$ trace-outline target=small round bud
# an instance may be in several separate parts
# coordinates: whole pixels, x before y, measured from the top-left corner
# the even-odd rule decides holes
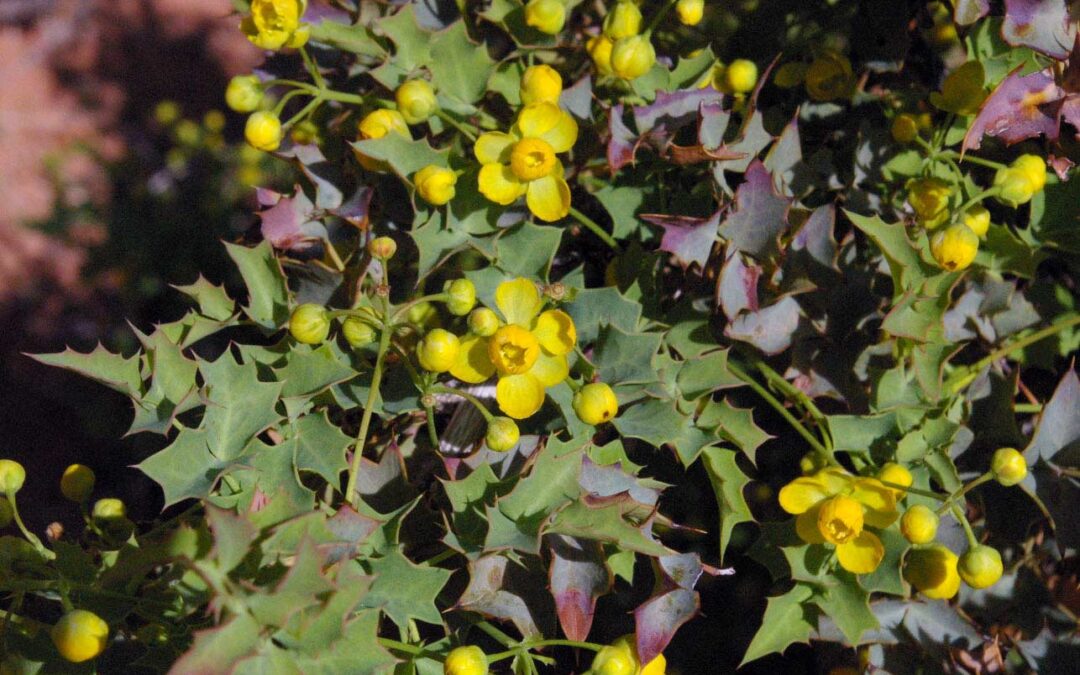
[[[225,91],[226,104],[231,110],[242,113],[249,113],[257,110],[264,96],[264,92],[259,78],[254,75],[237,75],[230,80]]]
[[[744,94],[753,90],[758,78],[758,68],[754,62],[746,59],[736,59],[725,68],[722,78],[722,90],[733,94]]]
[[[160,102],[155,106],[153,115],[154,119],[159,125],[167,127],[177,122],[181,117],[181,111],[180,107],[175,101],[169,100],[165,100]]]
[[[973,588],[978,589],[988,588],[996,583],[1001,577],[1003,573],[1003,564],[1000,554],[995,548],[984,545],[979,545],[969,549],[959,558],[958,571],[963,581]]]
[[[1028,471],[1026,462],[1022,454],[1015,449],[1006,447],[996,450],[991,459],[991,470],[998,483],[1007,487],[1013,486],[1024,480]]]
[[[488,663],[486,655],[480,647],[474,646],[464,646],[453,649],[447,656],[443,668],[444,675],[488,675]]]
[[[350,346],[354,348],[360,348],[373,343],[378,339],[378,334],[374,327],[356,316],[351,316],[342,321],[342,334]]]
[[[1041,157],[1033,154],[1024,154],[1014,160],[1011,166],[1023,172],[1030,180],[1035,192],[1041,191],[1045,186],[1047,179],[1046,161]]]
[[[630,640],[620,639],[598,651],[591,665],[591,672],[595,675],[636,675],[640,669],[640,664]]]
[[[397,248],[397,244],[393,238],[386,236],[382,236],[373,239],[368,243],[367,250],[372,257],[383,260],[389,260],[395,255]]]
[[[930,177],[910,180],[906,185],[907,193],[907,201],[915,212],[920,224],[927,229],[934,229],[949,220],[949,204],[953,191],[952,186],[941,179]]]
[[[52,641],[63,658],[70,662],[79,663],[93,659],[104,651],[107,645],[109,630],[108,625],[94,613],[84,610],[74,610],[64,615],[53,627],[50,633]]]
[[[407,317],[409,322],[419,327],[428,328],[438,325],[439,321],[438,313],[434,305],[426,300],[415,304],[410,307],[407,313]]]
[[[807,69],[805,76],[805,83],[807,91],[814,100],[821,101],[829,101],[837,99],[850,97],[854,90],[855,84],[855,79],[850,61],[842,55],[833,52],[829,52],[814,60]]]
[[[456,195],[456,188],[457,174],[451,169],[434,165],[428,165],[414,174],[413,180],[417,191],[424,200],[433,205],[440,206],[449,202]]]
[[[476,335],[483,337],[488,337],[492,335],[497,331],[500,322],[494,311],[484,307],[475,309],[471,312],[468,319],[469,330]]]
[[[24,467],[17,461],[5,459],[0,459],[0,492],[10,497],[20,490],[25,482],[26,474]]]
[[[361,138],[365,140],[383,138],[392,132],[406,138],[411,138],[407,122],[401,113],[395,110],[387,109],[377,109],[364,117],[359,123],[358,128]]]
[[[898,463],[889,462],[882,467],[878,474],[879,480],[897,485],[900,485],[906,488],[911,486],[913,482],[913,477],[907,469]],[[893,488],[894,494],[898,500],[906,494],[903,490]]]
[[[939,522],[939,518],[933,510],[922,504],[917,504],[906,510],[901,519],[900,528],[903,535],[908,541],[914,544],[925,544],[931,542],[935,538]]]
[[[290,132],[290,138],[295,144],[302,145],[307,145],[316,144],[319,139],[319,130],[317,125],[309,119],[306,119],[293,126]]]
[[[59,541],[62,537],[64,532],[63,524],[59,522],[52,522],[47,526],[45,531],[46,539],[51,542]]]
[[[253,113],[248,117],[245,127],[245,139],[254,148],[267,152],[271,152],[279,148],[283,135],[281,120],[273,112],[267,111],[258,111]]]
[[[523,105],[530,105],[536,103],[547,102],[557,105],[563,88],[563,83],[560,74],[551,66],[543,64],[528,67],[522,75],[520,83],[520,97]]]
[[[410,80],[402,84],[395,93],[395,100],[399,111],[408,124],[419,124],[425,121],[438,110],[438,105],[433,88],[426,80]]]
[[[428,371],[437,373],[447,371],[455,364],[460,348],[460,343],[458,337],[446,330],[439,328],[435,328],[426,334],[416,347],[417,358],[422,368]]]
[[[804,475],[812,474],[825,467],[827,463],[822,455],[816,452],[807,452],[800,460],[800,469]]]
[[[489,449],[498,452],[505,452],[516,446],[520,437],[520,432],[516,423],[510,418],[500,416],[492,418],[488,425],[485,440]]]
[[[680,22],[684,25],[691,26],[695,26],[702,21],[704,10],[704,0],[678,0],[675,9]]]
[[[1012,208],[1016,208],[1030,201],[1034,195],[1038,192],[1037,185],[1029,171],[1013,166],[1000,169],[996,172],[993,185],[999,190],[995,197],[998,201]]]
[[[572,406],[580,420],[587,424],[597,425],[612,419],[618,412],[618,401],[614,392],[608,384],[599,382],[585,385],[573,397]]]
[[[934,543],[923,547],[910,549],[905,560],[904,577],[910,584],[927,597],[933,599],[949,599],[956,595],[959,589],[961,580],[957,569],[958,557],[944,545]]]
[[[13,521],[14,515],[14,511],[9,501],[5,497],[0,497],[0,529],[6,528]]]
[[[525,23],[541,32],[552,35],[556,35],[563,29],[566,18],[566,8],[562,0],[529,0],[525,6]]]
[[[92,509],[92,516],[95,520],[104,521],[114,521],[122,519],[126,517],[126,508],[124,504],[120,499],[114,498],[104,498],[96,501]]]
[[[299,305],[293,312],[289,322],[289,331],[293,338],[302,343],[312,345],[320,344],[326,340],[331,326],[329,312],[321,305],[310,303]]]
[[[471,312],[476,303],[476,292],[475,285],[469,279],[457,279],[448,283],[445,291],[449,297],[446,303],[447,308],[450,313],[457,316],[463,316]]]
[[[918,135],[919,130],[918,124],[914,116],[908,113],[902,113],[895,117],[890,129],[893,139],[900,143],[911,143]]]
[[[981,205],[976,205],[967,209],[962,216],[962,223],[966,226],[979,237],[984,238],[989,228],[991,218],[988,210]]]
[[[609,75],[613,74],[611,59],[614,44],[610,39],[600,34],[589,39],[586,45],[586,48],[596,67],[598,73],[602,75]]]
[[[632,80],[648,72],[653,66],[656,60],[655,49],[647,36],[638,35],[621,39],[615,42],[611,54],[611,67],[614,74],[625,80]]]
[[[633,0],[620,0],[608,13],[605,17],[603,27],[603,34],[613,41],[639,35],[643,18],[641,11]]]
[[[83,503],[88,500],[95,486],[95,474],[89,467],[79,464],[72,464],[66,468],[61,478],[60,484],[61,492],[66,499],[76,503]]]
[[[968,267],[975,258],[979,245],[979,239],[965,224],[958,223],[936,233],[931,239],[930,244],[931,254],[942,268],[952,271],[962,270]]]

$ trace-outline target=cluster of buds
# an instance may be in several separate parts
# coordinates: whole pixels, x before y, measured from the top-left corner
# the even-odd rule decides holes
[[[590,39],[587,44],[587,49],[599,74],[604,75],[613,75],[624,80],[632,80],[643,75],[653,68],[656,61],[656,54],[649,32],[641,33],[643,17],[638,5],[632,0],[619,0],[605,17],[601,34]]]

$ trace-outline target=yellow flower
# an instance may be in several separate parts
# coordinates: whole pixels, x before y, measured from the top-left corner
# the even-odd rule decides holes
[[[893,139],[900,143],[911,143],[918,135],[918,123],[914,116],[909,113],[901,113],[894,118],[890,131]]]
[[[520,97],[523,104],[528,105],[544,102],[558,104],[563,85],[561,75],[553,68],[545,64],[529,66],[522,75],[520,83]]]
[[[931,544],[924,547],[914,548],[909,551],[905,560],[904,577],[910,584],[927,597],[933,599],[950,599],[958,592],[961,580],[957,568],[958,557],[942,544]]]
[[[979,239],[967,226],[961,223],[957,223],[937,233],[931,238],[930,245],[931,254],[942,268],[952,271],[962,270],[968,267],[974,259],[977,253],[979,245]]]
[[[666,669],[666,659],[663,654],[659,654],[651,661],[643,667],[637,653],[635,635],[629,634],[619,638],[609,645],[598,651],[588,672],[592,675],[665,675]]]
[[[984,76],[984,70],[982,64],[978,61],[969,61],[956,69],[943,81],[941,93],[931,92],[929,99],[934,106],[945,111],[967,116],[976,114],[985,98],[986,94],[983,88]]]
[[[1000,448],[992,455],[991,470],[997,481],[1002,485],[1008,487],[1013,486],[1023,481],[1027,474],[1027,468],[1026,461],[1021,453],[1013,448]]]
[[[508,417],[494,417],[489,421],[485,438],[488,448],[497,452],[505,452],[516,446],[520,437],[520,432],[516,423]]]
[[[246,141],[254,148],[267,152],[272,152],[279,147],[283,135],[282,126],[280,120],[272,111],[259,111],[251,114],[246,121],[244,133]]]
[[[639,34],[643,17],[639,7],[631,0],[620,0],[605,17],[603,27],[603,34],[613,41]]]
[[[534,283],[523,277],[500,283],[495,292],[495,301],[505,323],[488,338],[473,334],[462,338],[457,360],[450,369],[451,375],[465,382],[480,383],[497,373],[496,400],[501,410],[510,417],[523,420],[535,413],[542,406],[546,388],[562,382],[569,373],[567,355],[576,345],[576,329],[570,316],[560,310],[541,311],[542,301]]]
[[[438,110],[438,105],[433,88],[427,81],[418,79],[404,82],[395,92],[395,100],[399,111],[408,124],[419,124],[425,121]]]
[[[758,68],[754,62],[746,59],[736,59],[724,69],[721,81],[723,86],[721,90],[727,93],[744,94],[753,90],[758,78]]]
[[[918,504],[909,508],[902,516],[900,526],[901,532],[906,539],[913,544],[925,544],[931,542],[935,537],[939,522],[939,518],[936,513],[925,505]]]
[[[902,486],[906,488],[911,486],[913,482],[913,477],[909,471],[903,466],[893,462],[889,462],[884,465],[878,473],[878,479],[884,482]],[[898,501],[904,497],[906,493],[902,490],[893,488],[894,498]]]
[[[656,60],[655,50],[648,35],[637,35],[620,39],[614,43],[611,55],[611,65],[613,73],[624,80],[632,80],[646,73],[651,70]]]
[[[604,35],[598,35],[589,39],[586,45],[586,48],[596,67],[598,73],[602,75],[609,75],[613,74],[611,58],[614,43]]]
[[[611,419],[616,415],[618,408],[618,400],[610,386],[605,383],[598,382],[588,384],[575,394],[572,401],[572,406],[580,420],[591,425],[598,425]]]
[[[486,655],[480,647],[474,646],[463,646],[454,649],[448,654],[443,667],[444,675],[488,675],[488,663]]]
[[[92,469],[80,464],[71,464],[63,473],[60,484],[62,494],[69,500],[76,503],[86,502],[93,491],[95,483],[95,475]]]
[[[237,75],[230,80],[226,88],[225,99],[228,107],[235,112],[249,113],[254,111],[259,107],[264,94],[260,80],[256,75]]]
[[[312,345],[320,344],[326,340],[331,326],[330,316],[325,307],[312,303],[306,303],[297,307],[290,317],[289,326],[290,334],[299,342]]]
[[[973,588],[978,589],[988,588],[996,583],[1001,577],[1003,573],[1003,565],[1000,554],[994,547],[979,545],[971,548],[960,557],[958,565],[958,572],[963,581]]]
[[[570,204],[569,187],[563,177],[563,165],[556,155],[569,150],[577,140],[578,130],[577,124],[571,116],[552,103],[542,102],[523,107],[510,133],[488,132],[481,135],[474,146],[475,155],[482,165],[478,180],[479,191],[489,200],[502,205],[510,205],[524,194],[529,210],[540,219],[549,222],[556,221],[568,215]]]
[[[695,26],[702,20],[704,12],[704,0],[678,0],[675,9],[681,23],[688,26]]]
[[[981,205],[975,205],[966,210],[962,216],[962,223],[966,226],[979,237],[983,238],[986,234],[989,228],[991,218],[988,210]]]
[[[53,627],[50,633],[52,641],[63,658],[70,662],[79,663],[93,659],[104,651],[107,645],[109,630],[108,625],[94,613],[84,610],[73,610],[64,615]]]
[[[936,228],[948,220],[949,216],[949,203],[953,190],[950,184],[938,178],[930,177],[909,180],[906,186],[908,193],[907,200],[914,210],[921,225],[928,229]]]
[[[275,50],[285,47],[298,48],[306,43],[311,29],[300,21],[307,7],[307,0],[251,0],[251,14],[242,20],[241,29],[251,42],[262,49]]]
[[[416,172],[413,179],[418,192],[423,199],[431,204],[438,206],[446,204],[455,196],[457,175],[453,170],[435,165],[429,165]]]
[[[866,530],[865,526],[885,528],[897,519],[895,495],[877,479],[855,477],[838,468],[826,468],[813,475],[797,478],[780,490],[779,496],[780,506],[787,512],[797,516],[796,525],[799,536],[808,543],[829,543],[835,545],[839,562],[843,568],[856,574],[866,574],[874,571],[880,563],[884,555],[883,545],[876,535]]]
[[[562,0],[529,0],[525,7],[525,23],[544,33],[554,35],[559,33],[565,24],[566,14],[566,8]]]
[[[437,373],[449,370],[456,362],[462,349],[460,339],[450,332],[440,328],[435,328],[425,335],[416,348],[417,359],[422,368],[428,371]]]
[[[813,99],[819,101],[830,101],[836,99],[850,97],[854,90],[855,84],[855,79],[850,61],[842,55],[832,52],[827,52],[813,61],[808,68],[805,75],[805,84],[808,92]]]

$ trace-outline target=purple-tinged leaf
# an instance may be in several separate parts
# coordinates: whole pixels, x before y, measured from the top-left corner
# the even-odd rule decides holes
[[[707,219],[686,216],[655,214],[641,214],[641,219],[664,229],[659,248],[674,255],[679,264],[685,268],[696,262],[703,269],[709,257],[716,238],[721,212],[719,211],[711,217]]]
[[[798,125],[798,114],[796,114],[783,130],[781,134],[765,156],[764,164],[773,177],[776,189],[786,195],[791,196],[795,195],[794,187],[798,169],[803,161],[800,135]]]
[[[671,92],[658,92],[655,100],[651,105],[634,107],[633,111],[636,127],[641,134],[650,133],[671,136],[678,129],[697,120],[699,108],[703,105],[718,104],[722,101],[724,95],[708,86],[707,88],[682,90]]]
[[[954,20],[958,25],[965,26],[970,25],[987,14],[989,10],[989,0],[959,0],[955,3],[954,12]]]
[[[259,213],[262,222],[261,229],[263,237],[277,249],[286,250],[304,250],[314,245],[312,240],[326,235],[325,226],[315,218],[315,206],[306,196],[301,188],[297,185],[295,195],[291,197],[281,197],[275,205]]]
[[[1071,368],[1058,385],[1051,398],[1043,408],[1035,433],[1024,454],[1029,465],[1033,465],[1038,458],[1058,465],[1074,467],[1080,466],[1080,379]]]
[[[787,214],[792,201],[776,193],[771,175],[759,160],[754,160],[745,171],[745,182],[738,187],[735,197],[736,207],[719,228],[720,234],[742,252],[763,259],[778,252],[778,237],[788,227]]]
[[[178,675],[184,673],[198,673],[202,675],[215,675],[233,672],[233,665],[246,656],[250,655],[263,640],[259,632],[263,629],[251,615],[246,613],[234,615],[223,623],[217,626],[196,632],[194,642],[179,660],[175,662],[169,672]]]
[[[525,638],[538,638],[551,632],[549,628],[554,611],[543,584],[532,571],[516,564],[509,567],[507,557],[495,554],[482,557],[469,565],[470,581],[465,591],[457,602],[456,607],[480,613],[486,616],[513,623]],[[535,607],[535,611],[529,607],[531,603]]]
[[[555,602],[560,624],[568,639],[580,641],[586,640],[591,629],[597,600],[611,589],[613,578],[604,561],[603,551],[597,542],[559,535],[549,535],[546,539],[552,555],[552,560],[549,571],[550,589]]]
[[[656,505],[659,495],[659,491],[641,484],[637,478],[623,469],[621,462],[607,465],[600,465],[593,462],[588,456],[584,456],[579,481],[582,488],[592,496],[603,497],[609,497],[624,493],[628,494],[631,498],[640,503],[651,507]]]
[[[606,153],[610,171],[614,174],[625,165],[633,162],[636,145],[636,136],[625,124],[622,119],[623,107],[620,103],[609,110],[609,139]]]
[[[1026,139],[1044,135],[1051,140],[1057,139],[1059,129],[1059,117],[1065,93],[1055,82],[1052,72],[1048,70],[1020,76],[1019,68],[1008,75],[987,99],[964,137],[963,147],[964,151],[979,148],[984,135],[998,137],[1010,145]]]
[[[1080,97],[1074,94],[1067,97],[1063,102],[1060,111],[1060,118],[1074,127],[1077,139],[1080,139]],[[1058,158],[1053,166],[1057,175],[1064,180],[1065,178],[1062,173],[1061,166],[1071,167],[1072,163],[1070,160],[1063,158]],[[1066,176],[1068,168],[1065,168]]]
[[[816,262],[828,268],[837,270],[836,261],[837,242],[834,237],[834,230],[836,217],[835,206],[831,204],[826,204],[815,209],[804,224],[796,233],[791,244],[791,251],[805,250]]]
[[[359,513],[346,504],[333,516],[325,521],[327,529],[337,537],[338,541],[319,545],[320,552],[326,559],[327,564],[332,564],[341,560],[348,559],[356,556],[360,545],[386,522]]]
[[[1060,157],[1050,154],[1047,159],[1048,164],[1055,172],[1061,182],[1064,182],[1068,180],[1070,172],[1075,165],[1074,161],[1066,157]],[[1080,132],[1080,108],[1074,109],[1074,103],[1080,106],[1080,102],[1070,98],[1065,104],[1062,111],[1062,116]]]
[[[1063,59],[1068,55],[1077,32],[1075,23],[1070,14],[1069,3],[1064,0],[1005,0],[1006,11],[1002,29],[1002,36],[1011,45],[1029,47],[1046,55],[1058,59]]]
[[[660,557],[658,563],[663,573],[672,586],[689,590],[693,590],[704,569],[698,554],[694,553],[684,553]]]
[[[725,110],[720,102],[713,102],[709,103],[702,103],[699,109],[698,142],[706,148],[719,148],[723,143],[723,139],[730,120],[731,114]]]
[[[726,326],[724,334],[730,338],[748,342],[766,354],[770,355],[779,354],[790,347],[793,335],[798,327],[801,312],[798,302],[790,296],[786,296],[780,301],[756,312],[742,314]]]
[[[718,281],[719,303],[728,319],[732,320],[743,311],[755,312],[759,310],[757,286],[762,271],[760,267],[754,264],[746,265],[742,255],[737,249],[732,248],[722,268]]]
[[[576,117],[583,120],[591,119],[592,97],[592,83],[591,76],[586,75],[560,94],[559,105]]]
[[[680,626],[699,613],[700,603],[698,593],[682,588],[675,588],[651,598],[634,610],[637,652],[641,663],[648,664],[665,649]]]
[[[371,200],[375,191],[369,186],[360,186],[349,199],[335,208],[330,210],[331,213],[343,219],[359,229],[366,229],[369,224]]]

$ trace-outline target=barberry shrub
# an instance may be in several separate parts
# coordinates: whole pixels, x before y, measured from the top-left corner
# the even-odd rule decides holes
[[[16,497],[26,482],[47,480],[40,468],[0,459],[0,522],[19,531],[0,538],[1,671],[138,668],[174,672],[663,673],[670,659],[684,672],[717,672],[715,644],[663,651],[701,622],[702,592],[767,569],[757,633],[739,648],[746,663],[811,640],[859,647],[858,653],[822,650],[825,665],[921,672],[1072,671],[1077,663],[1075,574],[1080,500],[1080,383],[1070,359],[1079,343],[1080,240],[1074,167],[1080,39],[1065,1],[986,3],[752,3],[554,0],[398,3],[237,0],[239,29],[271,58],[259,72],[233,79],[223,97],[246,120],[245,141],[294,170],[292,192],[259,189],[261,232],[225,245],[247,288],[230,290],[202,278],[176,288],[193,302],[187,315],[138,332],[138,353],[64,351],[35,358],[85,375],[133,400],[130,434],[159,434],[163,447],[137,466],[162,489],[166,511],[152,523],[134,522],[122,501],[97,493],[92,467],[72,465],[56,487],[83,516],[50,527],[45,541],[24,526]]]

